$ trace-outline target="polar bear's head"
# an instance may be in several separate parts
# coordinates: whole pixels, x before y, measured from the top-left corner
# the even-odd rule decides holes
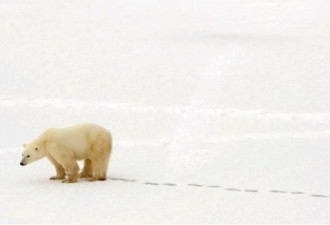
[[[26,165],[42,158],[45,156],[44,151],[40,146],[33,144],[29,144],[27,145],[25,144],[23,145],[24,149],[22,156],[22,159],[20,163],[21,166],[25,166]]]

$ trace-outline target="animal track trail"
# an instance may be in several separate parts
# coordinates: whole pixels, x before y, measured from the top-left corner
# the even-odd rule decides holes
[[[207,185],[195,183],[180,184],[174,183],[160,183],[133,179],[115,178],[110,178],[110,180],[128,183],[138,183],[147,186],[167,187],[172,188],[183,188],[183,187],[200,189],[219,190],[229,192],[233,192],[251,194],[268,193],[275,194],[281,196],[285,195],[306,196],[316,198],[330,198],[330,196],[321,194],[309,194],[304,192],[296,191],[290,191],[278,190],[274,189],[267,191],[262,191],[255,189],[248,189],[240,188],[226,187],[219,185]]]

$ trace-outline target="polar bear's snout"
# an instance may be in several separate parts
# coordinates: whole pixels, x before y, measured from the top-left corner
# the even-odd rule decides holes
[[[25,162],[25,158],[24,156],[20,163],[21,166],[24,166],[28,164]]]
[[[26,163],[28,157],[29,159],[30,157],[30,155],[26,155],[26,157],[23,153],[22,157],[22,161],[21,159],[20,165],[23,166],[27,165],[27,161]]]

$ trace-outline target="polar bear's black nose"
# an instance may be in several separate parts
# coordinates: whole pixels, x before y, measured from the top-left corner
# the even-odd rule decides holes
[[[23,166],[24,166],[24,163],[21,162],[20,165]]]

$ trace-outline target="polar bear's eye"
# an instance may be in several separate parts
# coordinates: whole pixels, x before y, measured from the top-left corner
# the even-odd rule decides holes
[[[30,156],[31,155],[27,155],[28,159]]]

